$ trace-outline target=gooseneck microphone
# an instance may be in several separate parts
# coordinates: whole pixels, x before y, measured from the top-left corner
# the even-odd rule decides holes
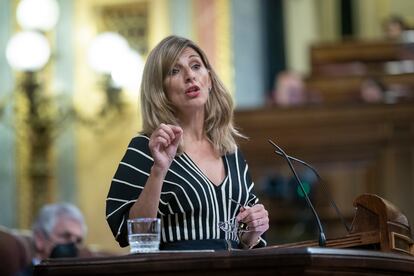
[[[322,189],[324,190],[324,194],[328,195],[328,199],[329,199],[331,205],[334,209],[348,233],[350,232],[350,227],[345,220],[344,217],[337,206],[333,200],[331,195],[328,190],[323,179],[321,177],[316,169],[312,166],[306,162],[297,158],[293,157],[289,155],[286,155],[289,159],[298,162],[312,170],[312,171],[316,176],[321,184]],[[276,145],[273,141],[269,140],[268,140],[270,144],[272,144],[276,149],[274,152],[279,155],[283,157],[284,157],[283,153],[278,150]]]
[[[310,200],[310,199],[305,190],[302,183],[293,166],[290,160],[290,159],[284,151],[277,145],[272,141],[270,139],[268,140],[281,154],[286,160],[293,174],[305,197],[307,203],[311,209],[313,214],[314,215],[317,222],[318,227],[319,231],[319,237],[318,242],[320,247],[324,247],[326,244],[326,239],[324,231],[321,222],[317,213],[313,205]]]

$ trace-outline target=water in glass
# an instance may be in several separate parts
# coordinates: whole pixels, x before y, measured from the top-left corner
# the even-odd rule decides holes
[[[158,234],[133,234],[129,236],[130,252],[133,253],[139,253],[154,252],[159,250],[160,241],[159,236]]]

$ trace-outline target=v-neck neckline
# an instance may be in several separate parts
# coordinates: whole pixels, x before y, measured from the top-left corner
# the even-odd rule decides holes
[[[191,163],[204,178],[208,180],[208,184],[209,183],[216,188],[220,188],[223,184],[225,184],[228,178],[228,168],[226,160],[226,156],[221,156],[221,162],[223,162],[224,169],[225,171],[225,175],[221,182],[218,184],[214,183],[201,169],[197,164],[191,157],[190,155],[185,152],[183,154],[186,156]]]

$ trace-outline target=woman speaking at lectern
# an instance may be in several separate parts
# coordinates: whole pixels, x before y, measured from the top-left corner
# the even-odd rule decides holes
[[[111,184],[106,203],[106,218],[115,237],[121,246],[128,246],[126,220],[132,218],[157,217],[161,219],[161,249],[177,250],[184,249],[200,249],[229,250],[234,247],[248,249],[267,245],[261,236],[269,227],[268,213],[252,191],[254,184],[251,179],[246,162],[235,142],[235,138],[243,136],[233,127],[233,103],[231,97],[211,66],[205,54],[194,42],[181,37],[169,36],[160,42],[149,54],[144,70],[141,88],[141,103],[143,130],[132,139],[118,167]],[[232,221],[244,225],[246,231],[228,232],[219,227],[220,223]]]

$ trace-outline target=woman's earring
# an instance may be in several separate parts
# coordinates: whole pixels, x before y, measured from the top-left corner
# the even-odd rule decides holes
[[[210,87],[209,86],[208,91],[211,92],[212,88]]]

